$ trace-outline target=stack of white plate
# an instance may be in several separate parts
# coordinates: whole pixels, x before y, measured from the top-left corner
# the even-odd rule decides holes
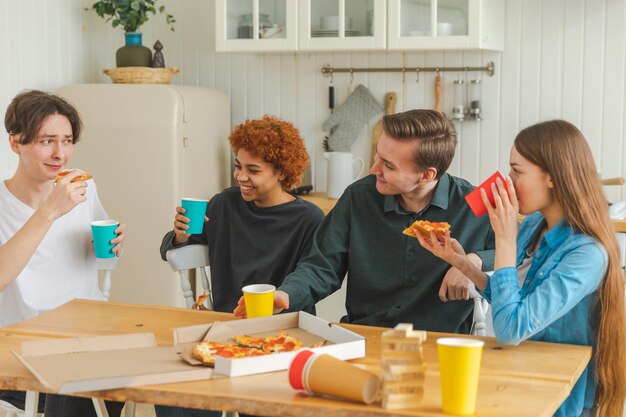
[[[337,37],[340,35],[339,34],[338,30],[313,29],[312,28],[311,35],[313,37]],[[357,36],[359,35],[359,31],[355,30],[346,30],[345,32],[345,36],[348,37],[352,37]]]

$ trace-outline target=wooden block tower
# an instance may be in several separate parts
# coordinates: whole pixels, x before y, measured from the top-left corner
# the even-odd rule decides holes
[[[423,362],[422,342],[426,340],[427,335],[426,331],[414,331],[412,324],[401,323],[391,330],[382,333],[381,346],[382,359],[381,361],[383,385],[382,390],[382,406],[387,409],[416,408],[421,407],[423,402],[425,369]]]

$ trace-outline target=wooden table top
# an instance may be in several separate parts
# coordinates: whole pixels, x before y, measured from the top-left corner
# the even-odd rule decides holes
[[[436,339],[447,334],[429,332],[427,341],[424,345],[424,356],[427,369],[424,406],[420,409],[387,411],[378,405],[366,405],[309,396],[290,389],[285,371],[242,377],[159,385],[103,391],[85,394],[111,399],[233,411],[263,415],[284,416],[385,416],[392,415],[441,416]],[[551,416],[566,397],[591,357],[591,349],[587,347],[536,342],[526,342],[516,347],[498,345],[493,338],[481,337],[486,342],[483,354],[476,416],[483,416]],[[0,388],[45,390],[36,380],[10,353],[7,348],[15,349],[23,341],[49,337],[67,337],[114,334],[151,331],[155,333],[160,344],[171,344],[171,332],[174,327],[233,319],[230,314],[161,307],[75,300],[41,316],[0,330]],[[380,334],[386,329],[366,326],[343,325],[367,338],[366,357],[352,362],[374,372],[378,370],[380,350]]]

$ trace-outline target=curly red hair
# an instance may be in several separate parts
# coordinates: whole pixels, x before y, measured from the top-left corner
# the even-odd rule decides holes
[[[273,116],[266,115],[261,119],[247,120],[234,128],[229,137],[229,141],[235,154],[242,149],[257,157],[263,158],[267,162],[273,165],[275,169],[280,171],[286,177],[281,181],[282,189],[289,190],[300,184],[304,171],[309,165],[309,157],[305,147],[304,141],[297,128],[291,123]]]

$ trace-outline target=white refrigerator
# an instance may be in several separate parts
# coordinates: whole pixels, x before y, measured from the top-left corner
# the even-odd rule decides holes
[[[160,257],[159,248],[163,235],[173,228],[175,208],[183,197],[209,198],[230,184],[230,150],[228,139],[230,128],[230,102],[223,92],[210,88],[163,85],[115,84],[84,84],[64,86],[55,92],[76,106],[84,122],[84,131],[74,149],[74,155],[69,166],[83,169],[94,176],[100,198],[110,217],[127,224],[126,239],[121,260],[112,275],[111,301],[185,307],[179,277]]]

